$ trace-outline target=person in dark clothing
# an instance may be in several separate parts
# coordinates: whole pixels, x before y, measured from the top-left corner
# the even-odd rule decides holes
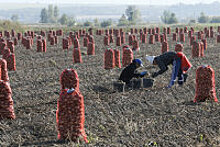
[[[146,55],[146,58],[151,64],[156,65],[161,69],[157,72],[154,72],[152,75],[153,78],[157,77],[157,76],[162,74],[168,70],[168,65],[173,65],[173,70],[171,80],[168,87],[171,88],[173,84],[174,86],[174,82],[177,76],[178,78],[178,84],[181,85],[185,82],[186,82],[187,75],[186,73],[187,71],[191,66],[190,62],[188,60],[185,55],[181,52],[165,52],[165,53],[161,55],[154,57],[156,56],[150,56]]]
[[[146,56],[146,58],[151,64],[156,65],[161,69],[157,72],[154,72],[152,75],[153,78],[157,77],[157,76],[162,74],[166,71],[168,70],[168,65],[172,65],[174,60],[176,57],[176,53],[174,52],[165,52],[165,53],[161,55],[154,57],[156,56]]]
[[[144,77],[147,73],[146,71],[139,73],[141,72],[137,72],[137,69],[142,66],[143,66],[142,61],[139,59],[134,59],[131,64],[126,67],[123,70],[119,78],[119,80],[120,80],[126,83],[127,84],[129,84],[132,78],[140,78]]]

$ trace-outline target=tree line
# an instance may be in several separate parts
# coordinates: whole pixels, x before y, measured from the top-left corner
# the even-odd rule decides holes
[[[57,6],[49,5],[48,8],[44,8],[41,10],[40,19],[40,23],[59,23],[59,24],[71,26],[76,25],[76,20],[74,16],[69,16],[65,14],[63,14],[60,16],[58,7]],[[135,25],[141,22],[141,14],[139,9],[135,6],[128,6],[125,11],[120,18],[117,23],[117,26],[124,26]],[[197,20],[193,19],[189,20],[189,23],[197,23],[195,22],[204,23],[220,23],[220,16],[211,17],[207,16],[202,12],[198,18]],[[93,26],[98,27],[106,27],[111,26],[114,22],[110,19],[100,22],[97,18],[92,21],[87,21],[80,25],[82,26],[89,27]],[[174,24],[178,23],[178,20],[175,13],[165,10],[162,15],[161,17],[161,21],[166,24]],[[11,19],[13,20],[17,20],[19,16],[14,15]]]
[[[59,15],[59,10],[57,6],[49,5],[48,8],[44,8],[41,10],[40,19],[40,23],[59,23],[59,24],[71,26],[76,24],[76,20],[74,16],[69,16],[65,14]],[[140,22],[141,22],[141,15],[139,9],[134,6],[128,6],[124,13],[119,20],[117,25],[119,26],[134,25]],[[91,26],[102,27],[107,27],[112,25],[113,23],[113,21],[111,19],[105,20],[101,22],[96,18],[93,22],[89,21],[87,21],[83,23],[83,26],[87,27]]]

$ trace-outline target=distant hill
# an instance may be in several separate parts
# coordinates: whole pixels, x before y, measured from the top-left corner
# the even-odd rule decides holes
[[[136,5],[140,10],[142,16],[142,20],[146,22],[161,22],[160,17],[165,9],[175,13],[181,22],[185,22],[191,18],[197,19],[200,13],[203,12],[208,15],[213,16],[220,16],[220,12],[219,10],[220,6],[220,2],[214,2],[210,4],[202,4],[189,5],[180,3],[180,4],[169,6],[147,5]],[[78,21],[93,20],[95,17],[101,20],[111,18],[115,21],[117,21],[125,11],[128,5],[79,5],[67,4],[63,4],[58,6],[60,10],[60,14],[66,13],[67,15],[76,17]],[[35,23],[39,22],[41,9],[48,6],[41,4],[16,4],[12,3],[8,4],[0,4],[0,19],[9,19],[14,14],[19,14],[19,21],[26,23]]]

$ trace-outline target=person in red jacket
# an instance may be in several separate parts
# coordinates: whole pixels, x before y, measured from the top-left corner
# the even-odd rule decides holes
[[[176,79],[177,76],[178,78],[178,83],[179,85],[183,85],[184,81],[185,83],[187,78],[188,77],[187,72],[191,67],[192,66],[191,64],[185,55],[181,52],[177,52],[176,54],[177,56],[173,62],[173,67],[172,74],[170,82],[168,86],[168,88],[171,88],[173,86]]]
[[[173,65],[172,74],[170,82],[168,86],[168,88],[171,88],[173,86],[176,79],[178,76],[178,83],[179,85],[183,85],[184,81],[185,83],[187,78],[188,77],[187,72],[191,67],[192,66],[188,59],[187,58],[183,53],[182,50],[183,50],[183,46],[182,49],[176,50],[176,52],[167,52],[161,55],[154,57],[156,56],[150,56],[146,55],[146,58],[151,64],[156,65],[161,69],[157,72],[154,72],[152,75],[153,79],[154,78],[168,70],[168,68],[167,66],[171,64]]]

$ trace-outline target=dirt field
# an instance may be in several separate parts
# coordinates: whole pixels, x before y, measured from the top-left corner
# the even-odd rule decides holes
[[[215,40],[208,39],[208,49],[205,53],[205,57],[197,59],[191,59],[191,48],[188,41],[184,45],[185,49],[184,52],[187,56],[193,65],[189,73],[189,77],[187,83],[181,88],[177,84],[171,89],[166,89],[171,76],[171,68],[164,74],[155,79],[154,88],[135,90],[122,93],[112,91],[112,82],[117,80],[122,69],[115,69],[108,71],[103,68],[103,57],[105,48],[103,42],[103,36],[95,36],[96,48],[96,56],[89,56],[85,55],[87,49],[81,47],[83,64],[72,64],[72,48],[68,53],[63,51],[60,44],[57,46],[47,46],[47,53],[37,53],[35,45],[32,50],[27,50],[23,47],[19,46],[15,48],[17,71],[9,73],[11,87],[13,92],[13,96],[16,119],[12,121],[8,120],[4,120],[0,122],[0,145],[3,146],[113,146],[117,147],[122,146],[137,146],[135,147],[148,146],[151,141],[154,146],[161,146],[165,147],[172,146],[220,146],[220,108],[219,103],[213,103],[207,102],[199,104],[191,103],[195,96],[195,72],[198,66],[202,64],[208,64],[212,66],[215,71],[216,85],[216,90],[219,101],[220,91],[220,53],[219,55],[220,45],[215,44]],[[80,80],[80,89],[84,97],[85,103],[85,129],[88,136],[89,144],[79,143],[75,144],[71,142],[57,142],[56,117],[57,100],[59,97],[60,88],[59,77],[61,73],[65,68],[73,68],[77,70]],[[141,51],[134,56],[144,59],[145,54],[156,55],[160,54],[161,48],[161,44],[150,45],[148,44],[141,44]],[[174,50],[175,42],[169,41],[170,50]],[[144,66],[151,73],[159,68],[155,68],[149,69]],[[150,64],[144,63],[146,67]],[[170,35],[169,40],[172,40]]]

